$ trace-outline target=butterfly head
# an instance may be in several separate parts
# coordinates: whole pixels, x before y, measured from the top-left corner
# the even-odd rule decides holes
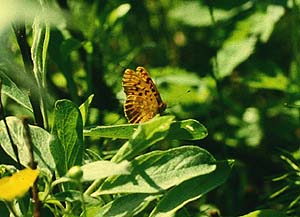
[[[167,106],[168,105],[164,102],[161,102],[159,105],[158,111],[159,109],[158,113],[159,111],[159,114],[161,114],[166,110]]]

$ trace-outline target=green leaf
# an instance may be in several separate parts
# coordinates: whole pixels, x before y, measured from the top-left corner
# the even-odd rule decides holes
[[[46,82],[47,54],[50,35],[50,27],[49,23],[45,22],[45,20],[39,16],[36,16],[32,28],[33,29],[32,34],[33,40],[31,50],[31,56],[33,64],[33,71],[37,86],[37,89],[32,89],[32,91],[38,92],[37,96],[40,98],[40,107],[43,115],[43,119],[45,127],[48,128],[48,120],[47,111],[48,113],[47,106],[47,101]]]
[[[176,121],[172,122],[169,131],[168,136],[167,134],[166,139],[191,140],[197,140],[205,138],[208,135],[207,130],[204,125],[203,125],[196,120],[190,119],[180,121]],[[104,126],[99,126],[87,129],[84,130],[84,136],[91,136],[108,138],[131,139],[132,135],[136,130],[140,124],[132,125],[134,124],[122,124],[124,125]]]
[[[253,53],[256,44],[259,39],[265,43],[269,38],[273,30],[275,25],[278,21],[284,14],[284,8],[281,6],[269,5],[264,13],[260,12],[255,13],[243,20],[238,22],[235,29],[230,37],[224,42],[223,46],[218,55],[219,74],[217,75],[220,79],[231,74],[234,69],[240,64],[246,60]],[[251,28],[248,27],[251,26]]]
[[[167,216],[171,216],[176,213],[176,211],[183,207],[186,204],[190,202],[198,199],[208,192],[212,190],[225,182],[230,173],[231,169],[233,165],[233,161],[229,159],[229,161],[217,164],[216,170],[211,173],[194,178],[186,181],[175,187],[166,194],[152,212],[150,216],[160,217]]]
[[[289,81],[287,77],[282,73],[278,73],[274,76],[270,76],[260,73],[261,74],[257,74],[254,78],[250,80],[246,80],[246,82],[250,87],[257,88],[267,89],[274,90],[278,90],[283,91],[287,90],[288,84],[289,86]]]
[[[83,128],[81,115],[79,110],[77,106],[68,100],[60,100],[55,103],[54,122],[52,133],[57,139],[57,143],[51,147],[51,151],[56,163],[58,174],[61,176],[65,174],[68,170],[70,168],[75,165],[81,165],[82,163],[84,147],[83,146],[83,139],[82,130]]]
[[[209,7],[205,5],[201,5],[198,1],[187,1],[185,2],[180,4],[170,11],[169,16],[170,18],[175,20],[186,25],[194,27],[203,27],[210,26],[214,23],[212,23],[212,19],[209,11]],[[248,2],[238,7],[231,10],[224,10],[216,8],[215,7],[213,11],[216,22],[220,22],[220,21],[229,19],[234,16],[252,7],[253,3]]]
[[[257,210],[245,215],[241,216],[242,217],[271,217],[269,216],[276,217],[286,217],[288,216],[283,213],[276,210],[266,209],[262,209],[264,210]]]
[[[243,122],[239,124],[240,128],[238,129],[236,133],[236,137],[245,140],[246,145],[249,146],[253,147],[258,146],[261,142],[263,134],[260,124],[260,113],[258,109],[254,107],[248,107],[250,108],[245,108],[245,110],[243,116]]]
[[[29,111],[33,112],[33,110],[28,96],[24,91],[20,90],[17,86],[5,73],[0,70],[0,76],[2,80],[2,93],[14,100],[22,106],[29,110]]]
[[[256,33],[260,35],[260,40],[265,43],[268,41],[274,29],[275,25],[280,19],[284,14],[285,10],[283,6],[277,5],[268,5],[266,12],[260,16],[257,17],[257,23],[255,23],[254,27],[252,31],[252,32]]]
[[[170,128],[169,132],[167,136],[167,139],[171,139],[190,140],[199,140],[205,138],[208,134],[206,127],[200,123],[196,120],[190,119],[181,121],[175,122],[173,122]]]
[[[89,163],[82,166],[81,168],[83,172],[83,180],[86,181],[90,181],[98,179],[102,179],[110,176],[117,175],[126,175],[130,174],[130,167],[128,162],[124,161],[118,164],[108,161],[97,161],[95,162]]]
[[[30,131],[31,136],[34,147],[33,148],[35,161],[37,161],[38,167],[45,170],[50,174],[54,171],[55,165],[54,160],[50,151],[50,148],[55,142],[54,138],[48,132],[41,128],[36,126],[29,125]],[[25,142],[25,138],[26,134],[25,134],[23,122],[19,119],[15,117],[7,117],[6,119],[9,129],[11,135],[15,145],[17,145],[18,149],[19,157],[20,161],[23,166],[27,167],[30,162],[30,156],[28,148]],[[3,149],[10,157],[16,161],[16,157],[13,150],[12,145],[10,141],[3,121],[0,121],[0,137],[1,145]]]
[[[149,121],[139,125],[135,132],[133,133],[132,138],[123,145],[115,155],[112,159],[112,161],[117,162],[127,159],[127,160],[132,158],[157,142],[163,140],[167,135],[171,124],[174,118],[173,116],[163,116],[161,117],[157,116]]]
[[[80,105],[79,109],[82,117],[83,125],[84,126],[86,122],[86,121],[88,118],[88,113],[89,107],[93,99],[94,95],[93,93],[92,95],[90,95],[86,101],[82,104]]]
[[[110,26],[114,25],[116,21],[126,15],[131,8],[131,5],[127,3],[123,4],[122,4],[112,11],[111,12],[108,17],[108,25]]]
[[[37,82],[40,88],[45,85],[46,73],[46,64],[47,52],[50,34],[50,27],[38,16],[37,16],[34,21],[33,26],[33,39],[31,51],[31,55],[33,63],[33,71]]]
[[[238,40],[232,40],[225,43],[220,51],[219,50],[218,57],[218,63],[219,69],[218,68],[219,75],[218,73],[218,78],[223,78],[231,74],[232,71],[241,63],[248,59],[249,56],[253,53],[257,39],[256,37],[248,37],[250,38],[245,38]]]
[[[131,163],[132,170],[131,175],[125,175],[109,178],[100,187],[97,192],[93,193],[93,196],[104,194],[127,193],[158,193],[177,185],[189,179],[202,175],[210,173],[216,169],[215,160],[212,155],[205,150],[195,146],[184,146],[182,147],[176,148],[165,151],[154,151],[138,157],[134,159]]]
[[[159,196],[160,195],[138,194],[132,194],[128,195],[122,196],[103,206],[99,206],[89,207],[87,210],[87,217],[109,217],[114,216],[123,217],[132,216],[136,215],[141,211],[152,201],[158,198]]]

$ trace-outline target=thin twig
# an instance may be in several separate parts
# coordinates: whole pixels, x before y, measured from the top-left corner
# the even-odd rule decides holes
[[[212,77],[216,83],[216,87],[218,96],[218,98],[221,104],[224,105],[224,100],[223,93],[221,89],[221,83],[219,77],[220,74],[219,69],[218,56],[218,52],[217,50],[215,56],[213,59],[213,68],[211,74]],[[209,11],[212,24],[214,27],[218,27],[217,26],[216,20],[214,14],[213,2],[212,0],[208,0],[206,1],[209,8]],[[220,47],[220,41],[217,39],[215,39],[215,43],[217,47]]]
[[[30,77],[29,81],[33,81],[28,83],[24,82],[24,83],[29,90],[30,92],[29,98],[33,108],[35,120],[37,124],[41,127],[44,127],[44,125],[42,113],[40,106],[40,101],[39,103],[40,97],[39,90],[33,74],[33,62],[31,58],[31,54],[29,45],[28,45],[26,33],[25,25],[21,24],[17,24],[12,26],[15,33],[17,41],[18,44],[22,55],[23,61],[25,68],[26,76]]]
[[[34,159],[33,144],[28,123],[28,121],[25,117],[23,120],[23,124],[25,131],[25,140],[26,144],[28,147],[30,157],[30,161],[29,166],[33,169],[37,169],[37,164]],[[41,203],[38,197],[38,191],[37,184],[38,178],[37,178],[34,183],[32,187],[32,192],[34,208],[34,217],[40,217],[40,213]]]

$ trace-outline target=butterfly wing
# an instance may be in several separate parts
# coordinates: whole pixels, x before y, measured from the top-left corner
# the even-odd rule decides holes
[[[153,118],[156,114],[161,113],[165,110],[166,104],[162,100],[159,93],[148,72],[142,67],[137,67],[136,72],[130,69],[126,69],[123,76],[123,85],[124,91],[127,97],[124,105],[124,109],[125,115],[130,123],[140,123],[144,122]]]

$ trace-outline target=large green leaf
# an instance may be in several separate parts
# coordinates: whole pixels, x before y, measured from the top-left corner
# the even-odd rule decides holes
[[[50,151],[50,147],[55,144],[54,138],[48,132],[41,128],[36,126],[29,125],[30,131],[31,136],[34,147],[33,147],[35,162],[36,160],[39,168],[44,169],[50,173],[54,170],[55,166],[54,160]],[[18,153],[20,161],[23,166],[27,167],[30,161],[30,155],[28,147],[25,142],[25,138],[26,134],[25,134],[23,122],[19,119],[15,117],[7,117],[6,119],[9,129],[11,135],[14,143],[18,149]],[[16,161],[16,157],[13,150],[12,145],[10,141],[3,120],[0,123],[0,137],[1,145],[3,149],[10,157]]]
[[[184,146],[182,147],[176,148],[165,151],[154,151],[138,157],[131,162],[132,172],[131,170],[131,175],[125,175],[109,178],[100,187],[97,192],[93,193],[93,196],[101,194],[129,193],[158,193],[177,185],[189,179],[202,175],[210,173],[216,169],[215,160],[212,155],[205,150],[195,146]]]
[[[188,180],[170,190],[162,199],[153,211],[150,216],[162,217],[165,216],[171,216],[175,214],[175,212],[189,202],[199,199],[202,196],[213,189],[225,182],[230,173],[231,169],[233,165],[233,161],[229,160],[229,161],[217,164],[216,170],[211,173]]]
[[[169,131],[168,136],[167,134],[166,139],[191,140],[199,140],[204,138],[208,135],[207,130],[204,125],[203,125],[196,120],[190,119],[180,121],[176,121],[172,122]],[[131,139],[132,135],[136,130],[140,124],[122,124],[124,125],[103,126],[99,126],[87,129],[84,130],[84,136],[90,136],[110,138]]]
[[[57,139],[57,143],[51,147],[51,151],[54,157],[59,175],[61,176],[65,174],[69,168],[75,165],[81,165],[82,163],[84,147],[83,146],[83,139],[82,130],[83,128],[81,115],[78,107],[68,100],[60,100],[55,103],[54,123],[52,133]]]

